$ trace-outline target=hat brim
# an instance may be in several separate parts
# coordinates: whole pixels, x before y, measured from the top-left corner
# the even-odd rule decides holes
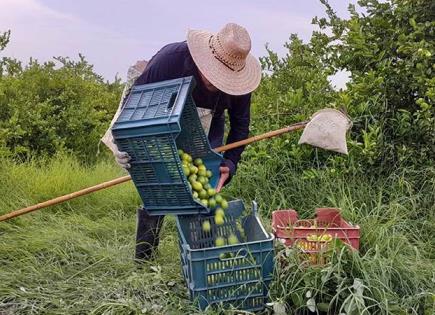
[[[258,60],[253,55],[248,54],[245,67],[240,71],[233,71],[217,59],[213,55],[209,46],[209,39],[213,34],[207,31],[195,30],[189,30],[187,37],[187,44],[191,55],[196,65],[204,76],[218,89],[230,95],[242,95],[250,93],[257,88],[261,80],[261,66]]]

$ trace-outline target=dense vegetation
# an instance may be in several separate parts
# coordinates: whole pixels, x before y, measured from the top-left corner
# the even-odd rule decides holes
[[[355,122],[350,134],[349,157],[297,145],[298,133],[251,145],[246,150],[237,175],[226,190],[226,194],[249,201],[255,199],[260,205],[263,221],[269,226],[271,211],[280,208],[296,208],[302,217],[312,217],[315,206],[340,206],[346,219],[361,226],[362,235],[360,253],[353,253],[344,248],[332,254],[331,263],[324,268],[306,268],[294,250],[281,250],[270,294],[275,305],[284,306],[288,312],[329,309],[330,314],[433,314],[435,307],[434,261],[435,257],[435,142],[435,61],[435,3],[427,0],[360,0],[360,11],[350,5],[350,19],[339,19],[325,0],[327,17],[312,20],[320,27],[307,44],[291,34],[286,57],[280,58],[272,51],[262,59],[265,75],[254,97],[252,133],[257,134],[308,118],[314,111],[328,106],[346,110]],[[178,262],[175,226],[172,218],[165,222],[159,258],[140,269],[132,262],[135,226],[135,209],[141,202],[130,183],[0,224],[0,313],[91,313],[95,314],[168,313],[193,313],[194,309],[187,299]],[[122,85],[118,80],[110,84],[95,73],[84,58],[76,62],[65,58],[43,64],[33,61],[24,66],[15,60],[3,58],[0,62],[0,214],[118,176],[122,173],[109,157],[96,158],[97,144],[115,110]],[[334,91],[327,77],[339,70],[350,71],[350,80],[345,91]],[[0,51],[8,44],[9,32],[0,37]]]
[[[70,153],[90,162],[94,161],[99,141],[115,111],[122,88],[122,83],[118,79],[112,83],[104,82],[103,78],[95,73],[92,66],[80,54],[78,62],[68,58],[58,57],[51,61],[42,64],[35,60],[31,60],[27,65],[23,66],[21,62],[7,57],[0,59],[0,138],[0,156],[9,156],[20,159],[44,155],[48,156],[60,151]],[[10,32],[3,34],[3,47],[9,41]]]
[[[350,145],[351,154],[342,167],[359,169],[365,172],[367,168],[388,171],[398,167],[418,167],[422,165],[433,165],[433,153],[435,149],[435,111],[433,106],[435,98],[435,58],[434,3],[430,1],[388,1],[384,3],[368,0],[359,2],[367,13],[362,16],[350,5],[351,19],[341,20],[324,0],[329,17],[313,20],[322,31],[314,32],[310,42],[304,45],[294,34],[286,45],[290,53],[284,58],[280,59],[272,52],[262,60],[265,68],[273,73],[264,79],[256,96],[256,111],[263,119],[254,122],[261,124],[260,129],[306,118],[315,110],[332,105],[346,110],[354,120]],[[338,70],[350,71],[350,80],[345,91],[338,93],[332,91],[326,78]],[[313,161],[312,149],[301,152],[299,148],[292,147],[296,160]],[[329,160],[338,163],[341,158],[328,156]]]

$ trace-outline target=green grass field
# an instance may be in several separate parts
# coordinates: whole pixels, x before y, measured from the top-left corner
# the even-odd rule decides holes
[[[306,179],[292,166],[290,158],[281,156],[278,171],[275,156],[268,160],[246,160],[241,166],[238,174],[226,191],[229,196],[258,201],[263,221],[270,231],[270,212],[278,208],[296,208],[305,219],[313,215],[315,206],[336,206],[341,208],[346,219],[361,226],[361,252],[354,255],[343,249],[332,257],[332,263],[324,268],[305,268],[291,249],[278,254],[286,263],[278,266],[270,293],[272,302],[287,303],[288,313],[311,303],[310,295],[320,308],[330,301],[342,312],[348,314],[433,314],[435,271],[435,217],[435,178],[433,168],[420,173],[404,171],[379,179],[369,174],[357,175],[324,173],[319,171],[314,178]],[[198,312],[189,300],[180,270],[175,224],[172,217],[165,221],[158,258],[141,268],[133,262],[136,212],[140,200],[132,184],[127,183],[53,207],[0,223],[0,314],[190,314]],[[7,212],[111,179],[124,174],[111,160],[88,168],[81,166],[71,158],[61,157],[57,159],[17,164],[6,161],[0,162],[0,215]]]

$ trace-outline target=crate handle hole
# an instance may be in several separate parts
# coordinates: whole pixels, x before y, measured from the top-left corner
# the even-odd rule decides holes
[[[173,92],[170,97],[170,99],[167,106],[167,110],[171,110],[175,103],[175,101],[177,97],[177,92]]]

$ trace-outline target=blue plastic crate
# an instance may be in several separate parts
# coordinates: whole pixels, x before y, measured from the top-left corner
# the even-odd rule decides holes
[[[225,308],[231,306],[245,310],[255,311],[263,309],[267,300],[269,284],[272,279],[274,260],[273,242],[274,236],[265,231],[257,215],[256,206],[254,201],[252,214],[244,216],[244,206],[242,201],[236,200],[229,203],[229,207],[226,211],[225,224],[218,226],[214,223],[214,215],[188,216],[177,216],[177,223],[182,269],[190,294],[191,299],[198,303],[200,309],[204,310],[207,306],[212,305]],[[244,242],[234,245],[215,247],[214,243],[216,236],[228,236],[230,232],[236,234],[241,241],[242,237],[237,227],[237,221],[243,226],[246,236]],[[212,227],[210,232],[204,232],[201,225],[205,220],[209,220]]]
[[[129,172],[143,202],[145,208],[150,215],[173,214],[187,214],[210,213],[209,209],[193,199],[187,179],[183,173],[177,150],[181,149],[190,154],[195,158],[201,158],[208,169],[212,171],[213,175],[210,179],[210,185],[216,186],[219,175],[219,167],[223,157],[212,150],[202,127],[191,92],[195,83],[193,77],[184,78],[137,86],[133,87],[119,117],[112,128],[114,139],[120,151],[126,151],[131,157]]]

